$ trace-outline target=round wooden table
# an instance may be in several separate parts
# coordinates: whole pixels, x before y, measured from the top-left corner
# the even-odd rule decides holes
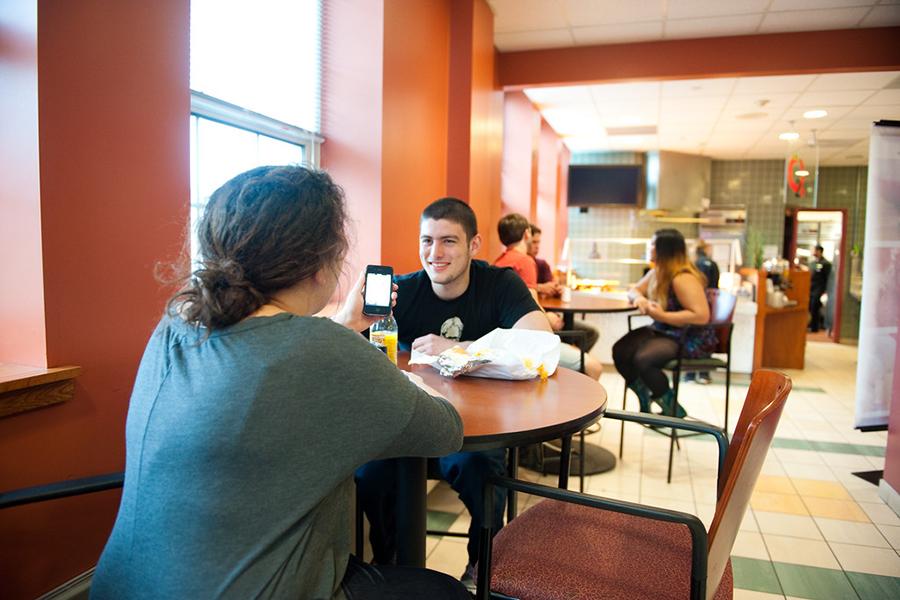
[[[565,330],[573,330],[575,313],[605,313],[628,312],[636,310],[628,301],[599,297],[591,292],[572,292],[571,300],[567,302],[558,297],[551,297],[539,296],[539,303],[546,311],[561,312],[563,316]]]
[[[473,451],[513,447],[561,438],[571,441],[571,436],[598,420],[606,409],[607,392],[599,382],[575,371],[560,368],[546,380],[509,381],[465,376],[453,379],[441,376],[434,367],[423,365],[408,365],[409,353],[400,351],[397,364],[401,369],[414,372],[452,403],[462,418],[464,429],[463,451]],[[425,566],[426,496],[426,458],[403,458],[401,462],[401,474],[398,495],[399,503],[397,514],[398,565]],[[568,475],[568,461],[566,456],[560,471],[560,484],[565,485]]]

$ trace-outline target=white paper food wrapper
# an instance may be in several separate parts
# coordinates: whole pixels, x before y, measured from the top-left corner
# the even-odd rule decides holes
[[[558,366],[560,354],[560,338],[549,332],[518,329],[502,329],[498,328],[475,341],[466,350],[456,346],[436,356],[413,351],[409,364],[428,364],[439,370],[443,375],[453,377],[464,374],[479,377],[512,380],[523,380],[552,375]]]

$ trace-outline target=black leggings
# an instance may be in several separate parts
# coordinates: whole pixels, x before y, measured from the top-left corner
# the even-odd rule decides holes
[[[678,356],[678,343],[673,339],[648,327],[643,327],[629,332],[615,343],[612,349],[613,360],[618,371],[629,385],[639,377],[651,391],[653,398],[661,398],[669,389],[669,380],[661,367]]]
[[[398,566],[377,566],[364,563],[356,557],[351,555],[341,586],[348,600],[415,600],[423,598],[438,600],[471,600],[471,596],[459,581],[448,575],[427,569]]]

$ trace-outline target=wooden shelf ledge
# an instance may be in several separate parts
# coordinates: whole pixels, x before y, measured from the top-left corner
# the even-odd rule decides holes
[[[74,396],[74,379],[81,374],[81,367],[73,366],[46,368],[0,363],[0,418],[66,401]]]

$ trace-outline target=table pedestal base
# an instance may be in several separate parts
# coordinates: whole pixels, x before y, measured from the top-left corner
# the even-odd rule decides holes
[[[616,464],[616,458],[614,454],[606,449],[593,444],[585,443],[585,475],[599,474],[614,469]],[[545,444],[542,474],[559,474],[559,452]],[[570,465],[570,476],[580,476],[579,444],[573,441]]]

